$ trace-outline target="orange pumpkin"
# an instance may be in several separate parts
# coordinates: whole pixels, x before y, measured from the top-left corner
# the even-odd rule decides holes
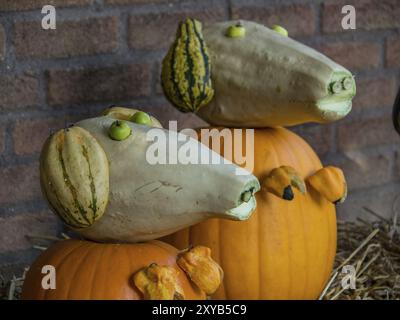
[[[254,167],[253,174],[259,178],[262,186],[261,190],[256,194],[257,208],[249,220],[240,222],[211,219],[162,239],[181,249],[190,245],[203,245],[212,249],[213,256],[223,269],[225,274],[223,283],[212,297],[219,299],[316,299],[326,284],[333,266],[336,249],[336,217],[335,206],[309,183],[306,179],[319,171],[322,167],[320,160],[310,146],[299,136],[284,128],[267,128],[254,130]],[[301,178],[305,180],[307,190],[304,194],[293,188],[294,200],[287,201],[267,191],[263,181],[272,170],[282,166],[289,166],[295,169]],[[345,186],[341,180],[337,188],[342,194]],[[230,155],[223,155],[232,161]],[[219,152],[223,154],[223,144]],[[243,134],[242,145],[245,141]],[[322,179],[317,176],[315,180]]]
[[[206,299],[205,293],[194,284],[176,262],[182,253],[173,247],[160,241],[153,241],[145,243],[131,244],[107,244],[76,240],[65,240],[57,243],[45,251],[32,265],[26,276],[22,292],[22,299],[47,300],[79,299],[136,300],[145,298],[164,299]],[[42,289],[42,280],[45,275],[41,273],[44,265],[54,266],[56,273],[56,289]],[[203,261],[208,257],[204,255]]]

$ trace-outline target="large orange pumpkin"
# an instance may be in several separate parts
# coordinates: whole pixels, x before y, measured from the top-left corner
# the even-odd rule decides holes
[[[155,263],[160,266],[171,266],[176,272],[177,285],[182,289],[183,296],[178,298],[191,299],[205,299],[205,293],[192,283],[184,272],[176,263],[178,250],[171,246],[160,241],[153,241],[145,243],[131,244],[107,244],[76,240],[66,240],[57,243],[44,252],[33,264],[27,274],[22,291],[22,299],[47,300],[81,299],[132,300],[143,299],[143,295],[134,284],[133,276],[139,271],[146,267]],[[44,265],[53,265],[56,271],[56,289],[43,290],[42,285],[42,280],[45,275],[41,273]]]
[[[307,191],[304,195],[294,188],[294,199],[290,201],[284,200],[268,192],[263,188],[256,194],[257,208],[249,220],[240,222],[211,219],[164,238],[164,240],[179,248],[200,244],[211,248],[213,256],[223,269],[225,274],[223,283],[213,297],[219,299],[316,299],[327,282],[333,265],[336,248],[336,221],[335,206],[314,189],[306,180]],[[255,129],[254,146],[254,173],[262,182],[272,169],[285,165],[293,167],[304,180],[322,168],[319,158],[308,144],[296,134],[284,128],[267,128],[263,129]],[[230,154],[223,157],[230,158]],[[223,145],[220,151],[223,153]]]

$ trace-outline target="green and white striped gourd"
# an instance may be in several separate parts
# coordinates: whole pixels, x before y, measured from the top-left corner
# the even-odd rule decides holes
[[[177,32],[176,38],[163,61],[162,72],[162,85],[166,96],[181,112],[194,112],[203,106],[209,103],[212,98],[214,93],[211,83],[211,74],[208,50],[202,35],[202,26],[199,21],[192,19],[187,19],[180,23]]]

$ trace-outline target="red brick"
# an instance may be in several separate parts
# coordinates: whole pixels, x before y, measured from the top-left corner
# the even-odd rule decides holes
[[[94,0],[0,0],[0,11],[22,11],[36,9],[41,9],[45,5],[52,5],[56,7],[56,8],[60,7],[81,6],[92,4]]]
[[[39,58],[55,58],[110,53],[117,49],[118,45],[118,17],[103,17],[101,18],[93,18],[76,21],[68,21],[58,22],[56,30],[43,30],[39,22],[19,22],[15,23],[15,50],[18,58],[26,58],[30,57]]]
[[[291,128],[291,130],[300,135],[308,143],[309,143],[319,156],[324,155],[330,151],[332,147],[332,131],[333,125],[329,124],[324,125],[316,124],[318,125],[312,124],[314,125],[304,125]]]
[[[80,104],[94,102],[109,102],[113,103],[119,101],[130,100],[134,98],[149,95],[150,91],[150,67],[146,64],[131,64],[133,65],[116,66],[98,69],[51,70],[49,73],[48,96],[49,104],[53,105],[76,104]]]
[[[33,165],[19,165],[0,168],[0,175],[3,183],[0,184],[0,204],[7,203],[14,203],[14,202],[31,200],[40,197],[41,193],[39,179],[39,167],[38,163]]]
[[[39,120],[20,120],[16,122],[13,132],[14,148],[16,155],[25,155],[30,154],[39,153],[45,141],[52,131],[53,133],[66,125],[62,119],[54,119],[50,120],[46,119],[41,119]]]
[[[396,185],[387,185],[374,188],[360,190],[349,192],[348,196],[345,202],[337,206],[337,211],[339,219],[353,220],[357,217],[361,217],[364,219],[374,218],[366,212],[362,207],[366,207],[387,218],[392,218],[393,214],[392,206],[399,194],[400,184]]]
[[[6,35],[4,29],[2,25],[0,25],[0,61],[4,60],[6,51]]]
[[[21,75],[19,76],[0,76],[0,111],[10,110],[30,106],[36,106],[39,104],[38,89],[38,80],[34,76],[28,75]]]
[[[154,13],[142,15],[131,15],[129,19],[129,29],[128,42],[130,47],[134,49],[157,49],[169,47],[175,36],[176,30],[179,22],[187,17],[195,18],[205,24],[225,19],[225,12],[223,8],[215,7],[199,11],[189,11],[174,13]]]
[[[391,119],[389,116],[384,118],[371,119],[367,120],[350,122],[342,122],[338,124],[338,146],[340,150],[347,150],[360,149],[366,147],[376,147],[389,144],[398,144],[400,138],[393,128]]]
[[[400,37],[389,37],[386,41],[386,66],[391,67],[400,67]]]
[[[397,90],[396,85],[396,79],[393,77],[389,77],[377,76],[379,77],[363,78],[360,79],[356,78],[357,91],[356,95],[354,99],[354,110],[358,112],[364,110],[362,109],[377,107],[381,108],[385,107],[392,106],[394,102]]]
[[[369,154],[364,151],[356,150],[352,150],[345,152],[344,159],[334,164],[341,168],[345,175],[348,186],[350,191],[357,189],[363,188],[363,189],[381,185],[390,182],[392,177],[391,170],[392,169],[391,165],[392,151],[388,150],[377,154]]]
[[[351,70],[352,69],[368,69],[375,68],[379,66],[380,56],[380,47],[377,43],[363,42],[341,42],[337,43],[324,44],[317,49],[329,57],[336,62]]]
[[[232,8],[232,19],[239,19],[255,21],[263,24],[269,27],[275,23],[284,27],[288,30],[290,36],[297,36],[312,35],[315,31],[316,19],[313,7],[309,4],[296,4],[273,6],[267,4],[266,6],[256,5],[258,6],[236,5],[234,4]]]
[[[332,0],[323,3],[322,18],[323,31],[327,33],[338,32],[351,32],[355,30],[344,30],[341,24],[342,18],[345,16],[341,12],[343,5],[353,5],[356,11],[356,30],[368,30],[394,28],[400,27],[400,8],[398,0],[349,0]]]
[[[32,235],[49,236],[57,236],[59,222],[57,217],[52,212],[47,211],[34,214],[33,213],[27,214],[20,214],[16,216],[6,217],[0,217],[0,252],[7,252],[32,248],[34,243],[26,236]]]

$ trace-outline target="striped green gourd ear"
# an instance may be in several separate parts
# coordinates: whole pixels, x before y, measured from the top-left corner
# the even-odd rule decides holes
[[[77,126],[60,130],[48,138],[42,150],[40,162],[40,177],[42,189],[44,195],[55,212],[67,225],[73,228],[83,228],[88,227],[101,218],[105,212],[109,196],[109,166],[107,157],[102,147],[92,135],[86,130]]]
[[[162,63],[162,68],[161,79],[164,92],[168,100],[177,108],[183,112],[195,112],[210,102],[214,94],[211,78],[211,63],[207,47],[202,34],[202,26],[200,22],[194,19],[188,18],[180,23],[177,31],[176,38],[169,50]]]

